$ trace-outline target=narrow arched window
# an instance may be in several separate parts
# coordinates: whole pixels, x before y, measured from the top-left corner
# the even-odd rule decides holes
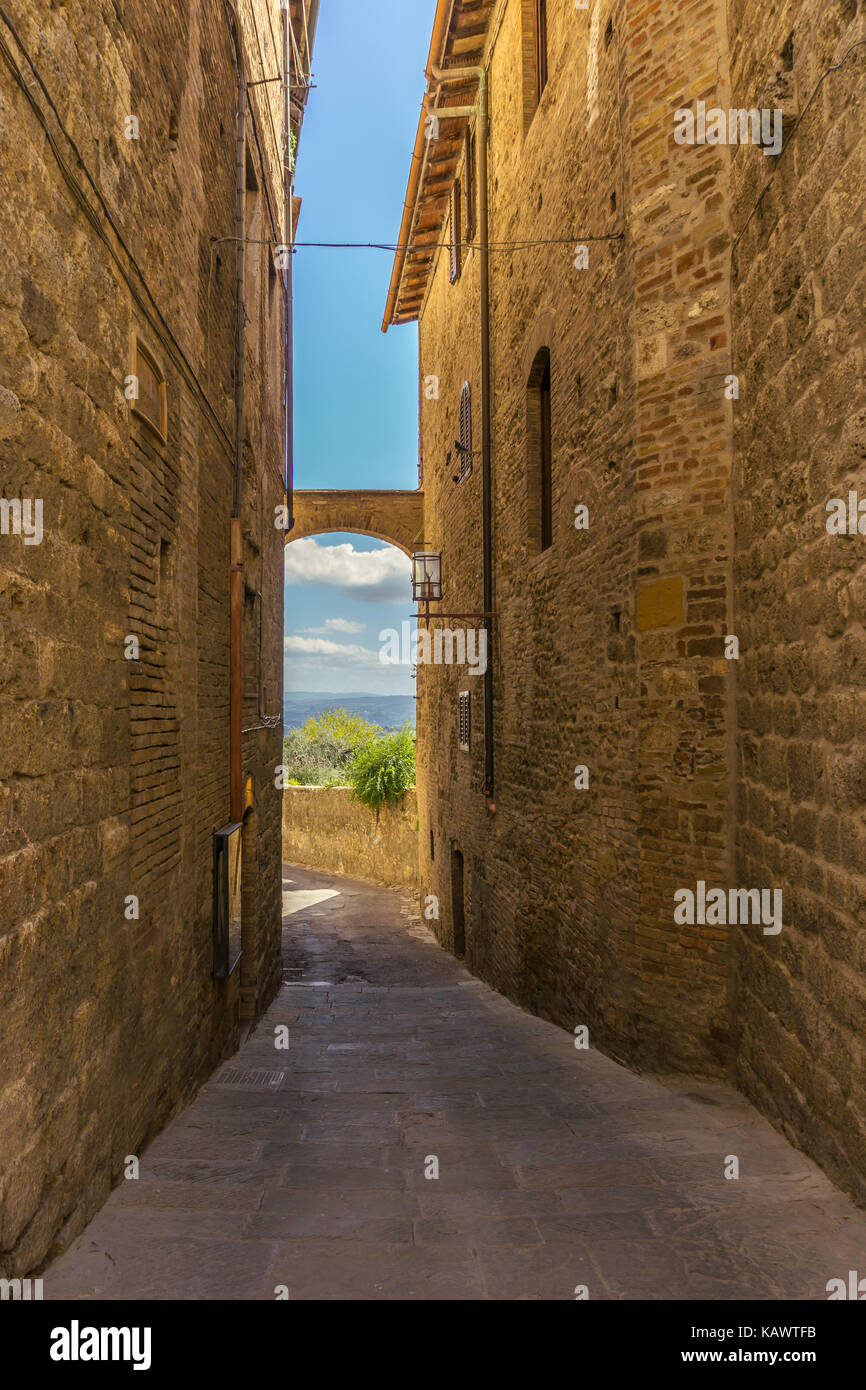
[[[544,347],[536,354],[527,383],[527,536],[530,553],[541,553],[553,545],[553,475],[551,365],[549,348]]]
[[[536,105],[540,101],[547,82],[547,0],[535,0],[536,95]]]
[[[547,0],[521,0],[522,10],[522,48],[524,133],[528,130],[547,83],[548,67]]]

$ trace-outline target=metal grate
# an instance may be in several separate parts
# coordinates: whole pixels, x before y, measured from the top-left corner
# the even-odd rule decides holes
[[[265,1070],[261,1069],[257,1070],[237,1068],[226,1068],[217,1074],[215,1081],[216,1086],[237,1089],[278,1090],[287,1075],[284,1071]]]
[[[458,701],[458,747],[464,751],[470,751],[471,727],[471,697],[469,691],[459,692]]]

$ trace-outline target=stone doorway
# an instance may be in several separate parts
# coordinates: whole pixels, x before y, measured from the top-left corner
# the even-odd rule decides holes
[[[465,957],[465,908],[464,885],[464,859],[461,849],[452,845],[451,858],[451,881],[454,954],[459,958]]]

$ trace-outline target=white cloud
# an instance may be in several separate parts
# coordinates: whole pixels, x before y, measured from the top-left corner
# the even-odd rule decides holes
[[[391,546],[369,551],[357,551],[350,542],[326,547],[312,537],[303,537],[286,547],[285,570],[287,585],[302,586],[317,585],[334,588],[348,596],[371,601],[411,602],[411,562],[407,555]]]
[[[380,666],[379,652],[357,645],[343,644],[321,637],[290,635],[284,638],[285,651],[308,659],[322,658],[332,664],[335,657],[341,662],[364,665]]]
[[[410,684],[406,666],[386,666],[381,663],[378,650],[372,650],[356,644],[343,644],[324,637],[289,635],[284,638],[285,689],[295,691],[314,690],[350,694],[369,693],[413,695],[415,686]]]
[[[328,618],[322,626],[306,628],[298,630],[303,634],[326,635],[332,632],[336,632],[351,635],[361,633],[365,628],[365,624],[341,618]]]

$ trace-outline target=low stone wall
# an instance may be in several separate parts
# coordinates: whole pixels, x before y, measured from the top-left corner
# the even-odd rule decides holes
[[[418,890],[418,811],[416,790],[408,792],[399,806],[383,808],[379,816],[353,799],[349,787],[287,787],[283,798],[283,848],[285,861],[305,867],[327,870],[384,884],[405,886]]]

